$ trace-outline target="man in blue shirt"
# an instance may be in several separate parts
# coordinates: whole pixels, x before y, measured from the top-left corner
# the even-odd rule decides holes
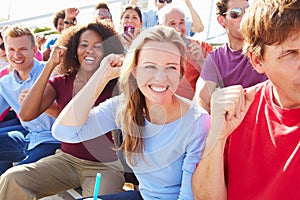
[[[20,109],[19,98],[20,100],[22,91],[30,89],[44,68],[44,64],[34,59],[34,56],[37,50],[34,33],[29,28],[16,25],[14,25],[5,30],[4,35],[4,41],[9,64],[13,67],[14,71],[0,79],[0,113],[4,111],[7,107],[11,107],[17,114]],[[60,147],[60,142],[53,138],[51,132],[52,125],[55,119],[47,114],[44,113],[34,120],[27,122],[21,122],[23,127],[16,129],[13,127],[0,128],[0,174],[4,173],[7,169],[11,167],[13,162],[18,162],[18,164],[22,164],[34,162],[41,158],[55,153],[55,150]]]

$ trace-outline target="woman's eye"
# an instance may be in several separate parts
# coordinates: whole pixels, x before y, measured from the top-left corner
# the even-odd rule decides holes
[[[155,69],[155,66],[153,65],[147,65],[143,67],[146,69]]]
[[[101,43],[97,43],[93,46],[96,48],[102,48],[102,44]]]
[[[80,46],[85,47],[89,46],[88,45],[87,43],[81,43]]]
[[[167,69],[170,70],[177,70],[177,67],[175,66],[168,66]]]

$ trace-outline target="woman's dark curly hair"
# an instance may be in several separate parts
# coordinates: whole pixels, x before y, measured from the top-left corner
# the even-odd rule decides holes
[[[61,10],[55,13],[53,17],[53,24],[56,29],[58,26],[58,21],[60,18],[64,20],[65,18],[65,10],[63,10],[65,9]]]
[[[67,74],[71,75],[76,74],[80,67],[80,62],[79,64],[77,53],[77,49],[80,37],[84,32],[88,30],[92,30],[99,34],[102,39],[102,43],[104,51],[104,57],[112,53],[119,54],[124,54],[124,48],[116,32],[112,27],[105,23],[97,22],[93,22],[95,23],[91,23],[84,25],[79,25],[67,28],[60,36],[57,42],[58,45],[64,46],[68,48],[67,52],[63,60],[59,65],[58,72],[62,74]]]

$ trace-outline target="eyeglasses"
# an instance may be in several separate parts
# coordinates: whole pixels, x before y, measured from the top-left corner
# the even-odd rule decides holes
[[[169,3],[173,2],[171,1],[173,0],[158,0],[160,4],[161,2],[162,4],[166,2]]]
[[[106,18],[111,18],[111,14],[109,12],[101,11],[96,14],[103,19]]]
[[[0,45],[0,49],[3,50],[5,50],[4,42],[3,41]]]
[[[236,8],[229,9],[231,10],[224,13],[222,14],[225,15],[230,14],[230,17],[234,19],[235,19],[241,16],[245,11],[248,7],[244,8],[240,8],[236,7]]]

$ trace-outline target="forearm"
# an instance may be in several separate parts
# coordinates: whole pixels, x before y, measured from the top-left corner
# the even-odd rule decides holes
[[[211,81],[207,80],[203,80],[202,76],[201,78],[200,76],[198,80],[197,79],[196,87],[195,98],[200,106],[204,108],[209,114],[211,110],[211,106],[210,102],[212,93],[214,92],[217,86],[216,82]]]
[[[223,155],[225,142],[219,140],[214,146],[212,150],[211,147],[205,148],[204,156],[200,162],[193,175],[192,182],[192,187],[195,200],[213,200],[217,199],[219,200],[223,200],[227,199],[227,191],[225,183],[224,174],[224,160]]]
[[[50,49],[47,49],[43,51],[43,60],[46,61],[49,59],[51,51]]]
[[[204,26],[201,19],[193,7],[193,6],[191,2],[186,2],[188,8],[191,14],[193,24],[192,22],[192,30],[193,32],[197,32],[199,33],[203,31],[204,30]]]
[[[68,11],[66,11],[66,15],[64,21],[64,30],[74,25],[75,25],[76,21],[75,23],[75,17],[73,16],[69,16]]]
[[[39,77],[35,83],[30,89],[23,101],[22,101],[19,114],[18,114],[20,118],[24,121],[29,121],[36,118],[37,117],[47,109],[46,107],[44,108],[41,107],[43,99],[44,92],[49,78],[51,74],[51,68],[50,70],[47,66],[48,64],[47,63],[44,69]]]
[[[51,106],[45,111],[46,114],[54,118],[57,118],[58,114],[59,116],[60,110],[56,102],[53,102]]]
[[[89,113],[91,109],[94,105],[94,103],[99,95],[100,95],[107,83],[109,82],[110,78],[105,75],[105,70],[101,69],[101,65],[87,83],[67,105],[59,115],[57,119],[57,122],[62,125],[69,126],[79,126],[83,125],[86,121],[88,117]]]
[[[139,0],[131,0],[127,3],[130,5],[136,5],[138,1]]]

